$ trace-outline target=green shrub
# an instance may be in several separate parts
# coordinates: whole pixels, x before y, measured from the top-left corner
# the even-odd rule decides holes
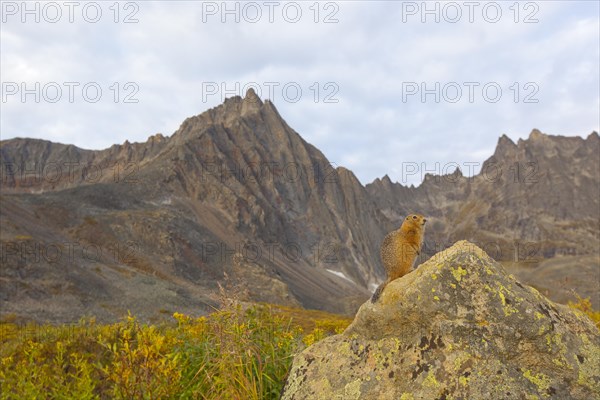
[[[156,325],[141,324],[130,314],[122,322],[111,324],[97,324],[91,319],[72,325],[17,325],[13,322],[0,323],[0,399],[42,398],[65,399],[137,398],[148,399],[178,398],[217,399],[277,399],[294,356],[307,345],[344,329],[351,320],[330,314],[266,305],[256,305],[243,309],[238,302],[204,317],[194,318],[178,313],[173,314],[175,322]],[[307,325],[312,325],[312,330],[304,332]]]

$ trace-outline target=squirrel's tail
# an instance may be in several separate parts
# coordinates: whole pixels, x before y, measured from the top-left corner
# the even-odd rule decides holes
[[[371,298],[371,302],[374,303],[378,300],[383,290],[386,286],[388,282],[386,281],[385,281],[377,287]]]

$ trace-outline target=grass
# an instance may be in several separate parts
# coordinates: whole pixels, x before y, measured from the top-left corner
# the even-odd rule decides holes
[[[0,399],[44,398],[117,399],[277,399],[294,356],[305,347],[329,335],[340,332],[350,323],[350,319],[327,313],[265,304],[257,304],[244,308],[236,301],[205,317],[195,318],[174,312],[172,322],[155,325],[142,324],[133,316],[129,315],[120,322],[112,324],[97,324],[92,318],[72,325],[20,325],[6,321],[0,324]]]
[[[574,309],[581,311],[585,314],[594,322],[596,326],[600,329],[600,312],[593,309],[591,303],[590,298],[583,298],[576,294],[577,300],[576,302],[569,301],[568,306]]]
[[[0,399],[31,399],[35,398],[78,399],[278,399],[294,356],[307,346],[328,336],[343,331],[352,319],[325,312],[265,304],[256,304],[243,308],[239,302],[234,301],[205,317],[195,318],[174,312],[172,322],[153,325],[140,323],[133,315],[127,315],[121,322],[110,324],[97,324],[93,318],[70,325],[18,325],[13,318],[6,318],[0,325]],[[586,313],[596,324],[600,324],[600,313],[593,311],[589,299],[581,299],[569,305]]]

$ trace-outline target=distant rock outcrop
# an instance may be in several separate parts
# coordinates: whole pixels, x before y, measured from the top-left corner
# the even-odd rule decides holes
[[[530,287],[521,284],[483,251],[467,241],[460,241],[446,251],[437,254],[413,272],[389,284],[378,303],[365,302],[345,333],[324,339],[296,356],[285,387],[282,399],[452,399],[596,399],[600,397],[600,337],[597,327],[582,313],[552,302]]]
[[[558,255],[573,255],[598,254],[600,239],[598,224],[600,220],[600,138],[594,131],[587,138],[547,135],[534,128],[528,139],[514,142],[504,134],[499,138],[494,154],[482,164],[479,173],[469,177],[456,173],[445,175],[425,175],[423,183],[415,188],[393,183],[386,177],[366,185],[366,189],[384,214],[398,227],[405,215],[416,210],[428,216],[431,224],[423,253],[431,255],[462,239],[473,241],[499,261],[535,263]]]

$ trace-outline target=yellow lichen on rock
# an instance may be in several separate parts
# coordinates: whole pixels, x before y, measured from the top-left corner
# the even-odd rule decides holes
[[[523,376],[537,387],[540,392],[545,393],[549,390],[551,381],[547,376],[542,373],[535,374],[530,371],[531,370],[527,370],[523,372]]]
[[[600,397],[598,362],[600,339],[597,327],[578,313],[550,301],[536,291],[510,277],[503,268],[480,249],[466,241],[458,243],[420,265],[417,273],[411,273],[390,283],[376,304],[367,302],[361,306],[352,323],[341,335],[328,338],[306,349],[303,354],[315,362],[294,361],[290,377],[300,371],[302,384],[287,385],[281,400],[323,398],[345,398],[345,387],[349,382],[360,381],[361,400],[398,399],[496,399],[519,400],[525,398],[586,400]],[[326,392],[314,385],[324,374],[332,385]]]
[[[457,268],[451,268],[452,274],[457,281],[460,282],[463,276],[467,275],[467,271],[461,267],[460,266]]]

